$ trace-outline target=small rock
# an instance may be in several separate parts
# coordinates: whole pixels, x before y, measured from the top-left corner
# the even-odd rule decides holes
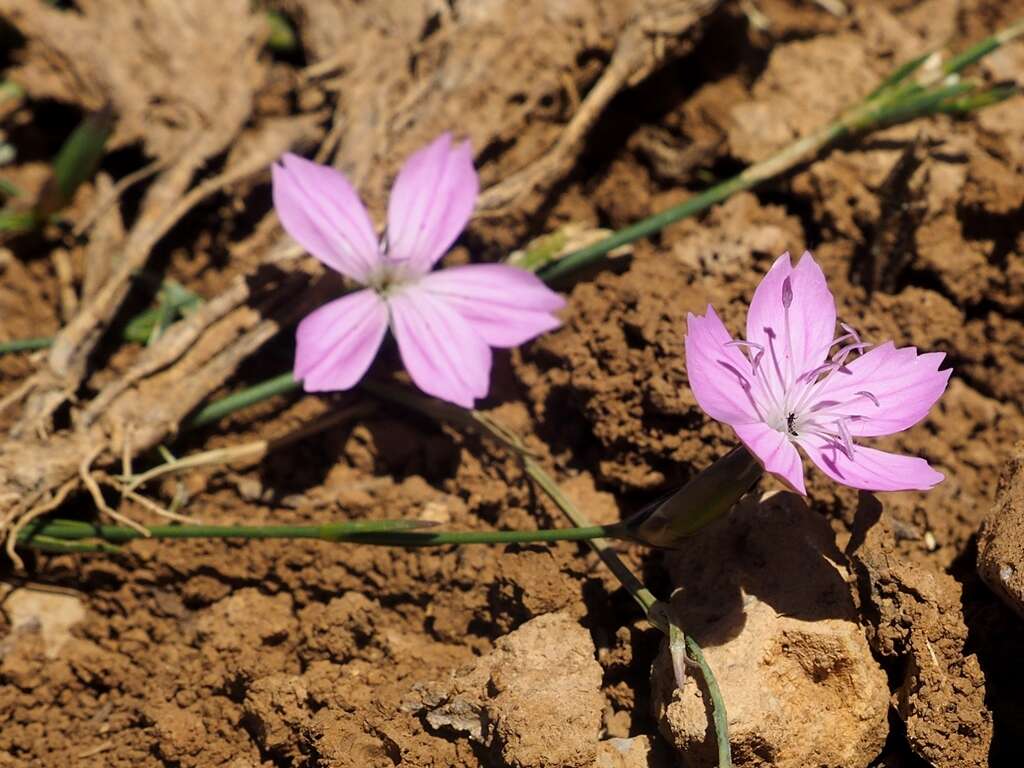
[[[18,588],[10,591],[3,600],[3,607],[9,617],[12,635],[24,632],[38,632],[43,642],[46,657],[52,659],[58,656],[61,649],[71,637],[70,629],[85,617],[85,609],[81,600],[75,596],[70,594],[23,588]]]
[[[598,745],[597,758],[593,768],[648,768],[654,765],[668,764],[658,760],[658,752],[655,748],[650,737],[643,735],[630,738],[612,738],[601,741]]]
[[[587,630],[563,611],[539,616],[497,641],[495,649],[472,665],[455,671],[449,681],[418,686],[407,707],[423,715],[432,729],[453,730],[489,747],[499,764],[521,768],[552,766],[592,768],[596,759],[604,700],[601,694],[602,669],[595,659],[595,647]]]
[[[998,498],[992,511],[980,528],[978,544],[978,571],[988,586],[1015,611],[1024,618],[1024,443],[1018,443],[1011,458],[1004,467],[1000,480]]]
[[[238,649],[255,644],[276,645],[283,639],[294,633],[297,623],[292,612],[292,598],[285,592],[271,597],[251,588],[247,588],[238,591],[217,603],[201,614],[197,622],[197,629],[204,639],[218,649]]]
[[[297,742],[297,736],[309,720],[310,714],[307,704],[308,692],[302,677],[283,674],[275,674],[255,681],[246,692],[243,707],[251,733],[263,751],[270,752],[291,762],[301,762],[300,746]]]
[[[726,701],[735,766],[802,768],[808,765],[863,768],[880,753],[886,739],[889,696],[886,675],[874,659],[858,622],[844,567],[827,520],[811,511],[795,494],[778,493],[742,502],[729,516],[692,539],[684,548],[668,556],[674,583],[685,587],[674,594],[673,609],[682,627],[700,642]],[[717,755],[701,681],[692,675],[679,690],[665,649],[654,667],[653,702],[662,731],[692,768],[717,765]]]
[[[244,588],[198,612],[195,625],[198,645],[210,661],[207,685],[225,685],[231,677],[240,676],[252,680],[274,673],[299,673],[299,663],[293,649],[299,638],[298,623],[293,611],[293,600],[289,594],[266,595],[254,588]]]
[[[162,758],[171,763],[177,764],[196,765],[194,758],[200,755],[207,741],[208,734],[201,716],[195,712],[169,704],[150,707],[147,715],[154,723],[157,735],[157,750]]]

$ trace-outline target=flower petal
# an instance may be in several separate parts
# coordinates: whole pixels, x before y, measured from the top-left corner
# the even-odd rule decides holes
[[[944,475],[934,469],[922,458],[887,452],[855,444],[852,448],[852,459],[846,454],[842,444],[824,437],[811,435],[800,438],[800,445],[819,469],[835,481],[854,488],[871,491],[929,490],[943,480]]]
[[[892,342],[886,342],[838,369],[822,382],[814,399],[816,404],[840,415],[863,417],[847,421],[850,433],[855,436],[876,436],[892,434],[909,428],[925,417],[930,409],[946,389],[951,370],[937,370],[946,355],[940,352],[919,355],[914,347],[896,348]]]
[[[377,293],[368,289],[352,293],[319,308],[302,320],[297,329],[297,345],[294,369],[294,378],[302,380],[306,392],[346,390],[355,385],[367,371],[380,346],[388,326],[388,314],[386,305]]]
[[[485,396],[488,392],[492,357],[491,349],[467,320],[445,302],[417,285],[398,292],[388,299],[391,316],[391,326],[399,347],[401,357],[414,383],[426,393],[471,409],[475,400]]]
[[[409,262],[411,268],[421,273],[427,272],[447,251],[468,223],[474,207],[479,189],[479,182],[473,166],[473,155],[468,141],[453,146],[451,134],[445,133],[429,145],[410,156],[395,180],[389,200],[387,236],[389,257],[396,260]]]
[[[452,307],[471,324],[488,345],[495,347],[515,347],[560,325],[560,320],[552,314],[565,306],[565,300],[549,288],[532,272],[502,264],[476,264],[440,270],[427,275],[419,282],[422,287]]]
[[[835,300],[827,285],[824,274],[809,252],[805,252],[797,266],[792,268],[788,252],[779,257],[754,292],[748,312],[746,337],[748,341],[762,345],[767,349],[765,363],[773,366],[772,351],[776,351],[776,361],[790,385],[799,376],[822,364],[834,339],[836,320]]]
[[[734,426],[761,421],[754,395],[755,388],[751,382],[753,378],[750,361],[736,346],[725,346],[733,339],[710,303],[704,316],[688,313],[685,343],[686,368],[690,386],[700,407],[714,419]]]
[[[283,156],[281,163],[272,165],[272,194],[275,208],[283,226],[289,235],[326,266],[362,284],[380,260],[379,247],[372,223],[366,210],[356,193],[343,175],[333,168],[321,165],[289,153]]]
[[[733,425],[734,430],[753,455],[764,467],[766,471],[775,475],[795,491],[806,496],[803,467],[801,457],[788,436],[762,423]]]

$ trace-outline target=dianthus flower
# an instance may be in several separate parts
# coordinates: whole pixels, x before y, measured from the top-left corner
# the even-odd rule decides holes
[[[324,265],[365,287],[320,307],[305,318],[298,327],[294,374],[307,391],[348,390],[365,375],[390,327],[405,366],[415,384],[425,392],[468,408],[488,392],[493,347],[514,347],[560,325],[554,313],[564,306],[564,300],[531,272],[503,264],[475,264],[431,271],[464,229],[474,209],[479,187],[468,142],[455,145],[448,133],[410,156],[398,175],[390,194],[385,234],[379,239],[364,205],[345,177],[336,170],[287,153],[272,169],[274,206],[286,231]]]
[[[923,459],[887,452],[857,444],[856,438],[889,435],[906,429],[921,421],[945,390],[951,370],[939,370],[944,353],[918,354],[914,347],[897,348],[891,341],[870,349],[850,326],[841,323],[842,332],[836,337],[836,305],[820,267],[807,252],[793,268],[788,252],[777,259],[755,291],[747,315],[746,340],[734,340],[710,304],[704,316],[689,315],[685,345],[687,372],[693,393],[702,409],[715,419],[729,425],[762,466],[801,494],[806,494],[800,448],[822,472],[841,484],[871,491],[928,490],[944,478]]]

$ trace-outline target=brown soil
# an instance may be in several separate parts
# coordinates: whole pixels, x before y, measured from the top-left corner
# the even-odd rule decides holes
[[[955,371],[949,390],[926,421],[882,446],[926,456],[948,476],[932,493],[886,494],[878,505],[810,473],[810,511],[832,529],[850,597],[841,619],[864,636],[889,685],[888,737],[857,757],[880,766],[1021,765],[1024,623],[976,574],[977,532],[995,504],[998,478],[1024,428],[1024,100],[1018,97],[968,120],[927,119],[850,142],[755,193],[740,194],[700,219],[677,224],[569,289],[564,328],[498,360],[487,411],[530,441],[569,493],[597,521],[617,520],[698,471],[733,444],[730,431],[702,416],[687,386],[682,340],[686,314],[712,302],[735,331],[759,276],[779,253],[812,248],[828,275],[842,316],[866,337],[946,352]],[[0,765],[281,766],[672,765],[672,735],[652,701],[651,671],[661,639],[585,546],[571,544],[401,551],[311,542],[137,542],[117,556],[32,555],[24,572],[0,565]],[[43,166],[82,113],[109,96],[124,117],[96,181],[84,187],[65,216],[73,225],[116,180],[156,159],[166,170],[130,188],[85,238],[59,226],[0,246],[0,340],[51,334],[65,323],[55,251],[63,248],[82,294],[105,242],[134,247],[141,227],[185,193],[194,178],[292,147],[339,141],[339,162],[378,205],[401,155],[448,127],[472,136],[486,187],[541,158],[613,58],[619,33],[650,3],[442,3],[427,11],[398,0],[373,6],[294,0],[279,3],[300,30],[302,52],[274,58],[263,47],[266,32],[246,1],[229,10],[236,27],[214,13],[208,30],[173,27],[183,50],[153,60],[135,29],[161,42],[170,22],[119,23],[120,3],[82,2],[69,11],[3,0],[0,16],[23,37],[1,63],[29,92],[17,106],[0,108],[0,127],[21,154],[0,176],[28,190],[39,188]],[[494,258],[566,223],[615,228],[656,211],[814,128],[900,61],[931,46],[971,41],[1024,13],[1024,1],[958,0],[865,3],[841,20],[811,1],[759,0],[768,30],[752,28],[740,4],[693,3],[685,24],[664,8],[649,18],[658,40],[572,155],[572,164],[476,218],[453,258]],[[312,522],[345,517],[420,517],[464,528],[563,525],[556,511],[532,489],[517,462],[487,442],[381,404],[364,416],[253,464],[199,470],[153,491],[162,501],[187,491],[189,514],[211,523]],[[142,382],[133,414],[185,394],[148,444],[170,441],[190,398],[225,392],[288,368],[295,287],[279,272],[319,275],[312,265],[267,258],[281,240],[269,212],[269,175],[261,172],[197,202],[142,261],[209,299],[256,271],[285,293],[211,323],[205,345],[236,356],[199,391],[187,376]],[[277,436],[354,397],[278,399],[176,440],[178,454]],[[80,368],[72,361],[59,373],[83,403],[145,358],[141,347],[118,348],[107,337]],[[666,596],[681,571],[658,552],[622,547],[654,592]],[[0,398],[48,363],[45,353],[0,356]],[[1024,46],[1017,43],[985,61],[985,77],[1021,80]],[[0,415],[12,447],[39,424],[15,406]],[[75,40],[101,34],[103,46],[60,39],[53,14],[82,16]],[[908,178],[894,183],[891,170],[911,150],[918,166]],[[145,307],[150,296],[135,286],[118,318]],[[88,515],[92,500],[76,491],[62,511]],[[77,404],[48,410],[59,437]],[[114,468],[124,438],[106,421]],[[46,379],[38,403],[67,399]],[[158,18],[157,3],[137,3],[133,15]],[[0,450],[0,480],[7,481],[13,456]],[[207,127],[200,147],[188,131],[194,120]],[[330,60],[326,77],[302,68]],[[98,49],[120,51],[104,69]],[[146,510],[128,505],[122,511],[148,521]]]

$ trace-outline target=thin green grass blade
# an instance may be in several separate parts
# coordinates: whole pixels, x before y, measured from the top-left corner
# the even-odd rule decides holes
[[[27,232],[35,229],[39,226],[40,220],[33,211],[27,211],[0,210],[0,232],[18,233]]]
[[[886,104],[875,110],[869,110],[864,121],[859,127],[880,127],[905,122],[912,119],[941,111],[939,106],[946,102],[955,100],[973,91],[978,84],[967,81],[962,81],[938,88],[925,91],[917,95],[890,104]]]
[[[53,337],[38,337],[36,338],[19,339],[4,342],[0,342],[0,354],[35,350],[49,348],[53,344]]]
[[[150,342],[179,317],[198,307],[202,302],[201,297],[172,280],[165,280],[158,294],[158,306],[145,310],[131,319],[124,328],[123,337],[125,341],[145,344]]]
[[[288,19],[278,11],[268,10],[265,16],[270,29],[270,33],[267,39],[267,46],[276,53],[290,53],[296,51],[299,45],[298,38],[294,29]]]
[[[281,394],[286,394],[297,390],[301,387],[301,383],[295,380],[291,372],[286,372],[275,377],[211,403],[200,410],[184,425],[186,429],[194,429],[214,422],[225,416],[248,406]]]
[[[111,108],[105,108],[86,117],[64,143],[54,161],[51,177],[45,184],[35,207],[36,215],[44,219],[64,208],[70,201],[80,185],[92,176],[104,154],[106,143],[113,131],[114,117]]]
[[[312,539],[332,542],[401,547],[415,547],[478,544],[529,543],[590,540],[608,535],[609,529],[603,525],[560,529],[480,531],[423,531],[433,527],[433,523],[417,520],[368,520],[342,521],[316,525],[269,525],[265,526],[195,525],[163,525],[147,527],[148,536],[141,531],[128,526],[104,525],[77,521],[56,519],[40,521],[27,527],[18,537],[18,546],[34,546],[39,542],[48,547],[77,542],[87,542],[90,547],[98,542],[113,545],[143,538],[164,539],[227,538],[248,539]]]
[[[122,548],[104,541],[70,541],[44,535],[37,535],[31,539],[30,543],[33,548],[46,552],[56,554],[72,554],[91,553],[114,554],[121,552]]]
[[[888,76],[867,96],[867,100],[873,100],[894,86],[903,82],[907,77],[915,72],[933,53],[929,51],[904,63],[898,67]]]
[[[990,106],[1022,93],[1022,89],[1015,85],[1000,85],[981,92],[967,94],[958,98],[949,99],[937,105],[936,110],[947,114],[962,115],[968,114],[982,108]]]

